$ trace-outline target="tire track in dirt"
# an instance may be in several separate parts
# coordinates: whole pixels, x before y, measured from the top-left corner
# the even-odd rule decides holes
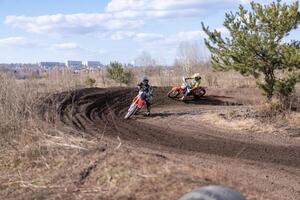
[[[90,88],[88,89],[82,89],[67,93],[67,92],[56,95],[53,102],[57,111],[52,111],[44,107],[49,106],[49,102],[44,103],[41,113],[45,116],[47,112],[57,112],[59,115],[59,120],[67,125],[83,131],[92,136],[97,137],[102,133],[105,127],[105,136],[115,138],[118,136],[123,140],[129,141],[138,146],[152,148],[186,154],[193,154],[198,152],[239,159],[243,159],[262,162],[278,164],[294,167],[300,167],[300,146],[277,146],[268,144],[252,143],[245,142],[227,138],[215,137],[210,137],[207,133],[213,135],[212,129],[208,129],[204,127],[199,127],[199,133],[193,136],[185,134],[183,129],[177,130],[167,130],[162,127],[150,125],[145,123],[133,120],[122,120],[125,113],[136,92],[131,88],[114,88],[106,89]],[[174,104],[177,106],[186,106],[181,102],[172,101],[166,97],[167,88],[156,88],[154,93],[155,101],[155,105],[160,106]],[[218,98],[215,96],[209,96],[201,99],[201,104],[218,105],[225,105],[232,104],[222,97]]]

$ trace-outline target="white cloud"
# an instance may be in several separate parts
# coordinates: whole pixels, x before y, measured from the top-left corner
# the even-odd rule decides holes
[[[144,20],[155,18],[165,18],[188,17],[197,16],[221,8],[227,8],[237,4],[238,3],[245,3],[249,0],[209,0],[211,1],[203,0],[155,0],[111,0],[106,7],[106,11],[102,13],[88,13],[66,14],[43,15],[39,16],[6,16],[5,20],[5,24],[13,27],[23,29],[29,32],[37,33],[60,34],[84,34],[98,32],[106,32],[126,31],[140,27],[144,25]]]
[[[178,42],[194,40],[199,40],[203,39],[206,35],[203,31],[188,31],[186,32],[179,32],[174,34],[168,35],[161,34],[155,33],[145,33],[125,32],[117,32],[109,37],[113,40],[118,40],[131,39],[135,41],[149,44],[153,44],[172,45],[180,43]]]
[[[150,33],[140,33],[136,34],[134,39],[137,41],[144,42],[151,42],[155,41],[164,40],[165,38],[166,37],[162,34]]]
[[[241,0],[241,3],[244,4],[248,4],[253,0]]]
[[[248,0],[194,0],[158,0],[111,0],[108,4],[106,8],[106,12],[114,13],[115,18],[153,18],[186,17],[190,17],[200,15],[206,13],[211,10],[213,10],[225,8],[229,8],[235,5],[248,3]]]
[[[149,42],[153,41],[162,40],[164,39],[164,35],[163,34],[149,33],[142,33],[128,32],[124,31],[126,32],[119,31],[121,32],[117,32],[111,35],[110,34],[110,39],[114,40],[118,40],[131,39],[135,41],[142,42]]]
[[[61,50],[65,50],[78,49],[80,48],[78,44],[76,43],[72,43],[73,42],[69,43],[61,43],[55,44],[52,46],[56,49]]]
[[[117,40],[120,38],[129,36],[124,36],[119,32],[130,32],[130,30],[143,26],[146,20],[152,19],[186,17],[198,16],[212,11],[217,9],[226,8],[236,5],[239,3],[248,3],[249,0],[183,0],[119,0],[112,0],[106,5],[106,10],[102,13],[88,13],[66,14],[43,15],[39,16],[6,16],[5,20],[5,24],[12,27],[21,29],[35,33],[58,34],[62,35],[71,34],[82,34],[95,33],[95,32],[104,34],[108,33],[115,35],[110,38]]]
[[[200,39],[204,37],[205,36],[206,36],[204,32],[202,31],[189,31],[185,32],[181,32],[177,33],[174,37],[173,35],[174,39],[182,41],[185,40],[191,40]]]
[[[149,44],[159,45],[168,46],[178,45],[181,42],[188,41],[201,40],[206,36],[204,32],[202,31],[187,31],[185,32],[180,32],[173,34],[164,36],[163,39],[154,41],[148,41]]]
[[[211,1],[203,0],[167,0],[162,1],[160,0],[110,0],[112,1],[108,3],[106,10],[110,12],[122,11],[127,10],[140,10],[138,11],[145,10],[169,10],[184,9],[188,9],[198,7],[206,7],[211,5],[215,5],[217,3],[221,3],[226,4],[224,3],[233,2],[230,0],[209,0]]]
[[[26,40],[22,37],[9,37],[7,38],[1,38],[0,40],[0,44],[5,45],[22,45],[26,43]]]
[[[0,45],[5,46],[22,47],[41,47],[44,46],[40,43],[30,41],[27,39],[23,37],[8,37],[6,38],[0,38]]]
[[[132,38],[137,34],[135,32],[125,31],[119,31],[117,32],[116,32],[110,35],[110,39],[115,40],[120,40]]]
[[[133,10],[129,10],[119,11],[114,13],[114,17],[120,19],[142,19],[161,18],[173,18],[186,17],[199,16],[199,15],[207,13],[207,10],[201,9],[196,9],[190,8],[192,9],[174,10],[145,10],[141,11]]]
[[[112,31],[119,30],[124,28],[129,29],[136,28],[143,25],[143,21],[139,20],[116,19],[113,15],[106,13],[86,14],[88,13],[80,13],[76,14],[72,14],[64,15],[66,14],[47,15],[30,17],[28,16],[7,16],[4,23],[12,27],[24,29],[29,32],[40,33],[56,33],[63,34],[61,33],[74,34],[82,34],[95,32],[100,31]]]

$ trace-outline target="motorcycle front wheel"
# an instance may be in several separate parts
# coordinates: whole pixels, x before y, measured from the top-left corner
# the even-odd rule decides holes
[[[168,92],[167,96],[172,99],[174,99],[178,98],[181,92],[177,90],[172,90]]]
[[[136,113],[139,109],[139,107],[133,103],[134,104],[131,104],[130,108],[129,108],[127,113],[124,118],[124,119],[128,119]]]

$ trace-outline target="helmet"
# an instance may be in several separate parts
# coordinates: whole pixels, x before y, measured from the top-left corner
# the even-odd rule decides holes
[[[201,77],[199,73],[195,73],[193,76],[194,79],[199,80],[201,79]]]
[[[147,77],[143,77],[143,80],[141,81],[145,82],[149,82],[149,79]]]

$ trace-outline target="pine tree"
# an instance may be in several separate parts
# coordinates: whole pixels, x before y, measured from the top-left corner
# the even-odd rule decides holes
[[[130,81],[132,77],[132,75],[129,71],[125,71],[124,68],[121,63],[115,62],[111,62],[107,69],[108,77],[120,83],[120,86],[123,82],[125,84],[129,84]]]
[[[299,41],[287,41],[287,38],[292,30],[296,29],[300,22],[299,1],[288,5],[278,0],[277,1],[265,6],[258,3],[251,2],[251,11],[247,11],[241,4],[237,13],[226,13],[225,17],[224,26],[229,31],[230,36],[223,38],[218,30],[211,31],[202,21],[202,27],[204,31],[209,37],[204,42],[212,54],[211,59],[213,65],[216,70],[234,70],[239,72],[245,76],[253,76],[257,81],[258,85],[270,101],[275,94],[286,97],[290,96],[294,91],[296,83],[300,81],[300,45]]]

